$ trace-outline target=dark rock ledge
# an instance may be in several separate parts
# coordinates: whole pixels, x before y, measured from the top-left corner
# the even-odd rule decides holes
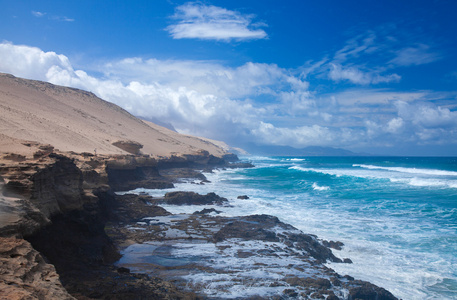
[[[341,276],[323,264],[328,261],[343,263],[333,252],[313,235],[305,234],[292,226],[282,222],[277,217],[266,215],[256,215],[237,217],[220,217],[216,208],[222,210],[224,206],[211,204],[212,208],[190,214],[172,215],[162,211],[156,216],[150,214],[146,217],[133,219],[129,222],[110,222],[107,232],[117,244],[122,245],[124,256],[116,265],[138,274],[155,274],[170,281],[181,290],[191,290],[201,297],[212,299],[221,299],[232,297],[233,293],[239,293],[237,298],[250,299],[396,299],[391,293],[368,282],[357,280],[349,276]],[[115,197],[119,203],[126,203],[125,198],[131,201],[136,198],[138,203],[145,203],[144,196],[129,194]],[[180,192],[183,198],[187,194],[194,198],[204,199],[205,195]],[[253,291],[260,288],[263,293],[254,297]],[[328,242],[342,248],[342,242],[333,242]],[[146,203],[153,203],[155,199],[149,198]]]
[[[307,235],[271,216],[261,215],[231,218],[217,216],[228,200],[211,193],[207,195],[174,193],[161,200],[142,195],[115,195],[114,191],[133,189],[138,187],[157,188],[170,187],[182,177],[203,181],[205,176],[195,170],[237,166],[222,159],[206,155],[168,158],[159,161],[145,156],[96,156],[72,153],[51,153],[38,154],[31,160],[3,158],[0,165],[2,191],[0,198],[0,299],[213,299],[230,295],[231,286],[240,286],[240,282],[274,291],[262,298],[280,299],[396,299],[387,291],[368,283],[338,274],[323,265],[324,261],[339,261],[328,247],[343,246],[336,242],[321,243],[314,235]],[[195,214],[187,215],[173,215],[157,205],[161,201],[176,205],[204,204],[211,207]],[[118,250],[125,250],[138,245],[152,249],[145,262],[137,263],[126,255],[116,264],[121,255]],[[218,280],[196,280],[206,274],[218,275]],[[238,295],[245,299],[263,299],[252,293]],[[266,275],[264,280],[250,276],[250,272]]]

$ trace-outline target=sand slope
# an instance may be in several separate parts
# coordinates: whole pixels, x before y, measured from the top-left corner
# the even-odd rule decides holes
[[[97,97],[92,93],[77,89],[53,85],[49,83],[18,78],[8,74],[0,73],[0,152],[12,152],[26,155],[30,155],[30,147],[24,146],[24,141],[33,141],[45,144],[50,144],[61,151],[87,152],[94,153],[95,148],[98,154],[125,154],[129,153],[112,144],[118,142],[134,142],[142,145],[141,153],[156,156],[169,156],[173,154],[192,154],[204,150],[216,156],[226,155],[228,147],[222,143],[180,134],[152,123],[140,120],[118,106]]]

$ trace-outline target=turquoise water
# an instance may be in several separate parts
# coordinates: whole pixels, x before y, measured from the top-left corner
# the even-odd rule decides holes
[[[358,279],[366,280],[383,287],[401,299],[457,299],[457,158],[440,158],[354,157],[244,157],[257,167],[250,169],[225,170],[206,174],[211,183],[203,185],[186,183],[178,184],[174,190],[190,190],[202,193],[214,192],[230,200],[232,207],[216,208],[223,211],[222,215],[272,214],[306,233],[316,234],[321,239],[342,241],[346,246],[340,251],[334,251],[335,255],[343,258],[350,257],[354,264],[327,264],[342,275],[348,274]],[[168,210],[175,213],[198,211],[204,207],[188,207],[164,206]],[[249,195],[249,200],[236,199],[240,195]],[[147,190],[153,195],[167,192]]]
[[[406,299],[457,299],[457,158],[429,158],[363,157],[320,157],[294,158],[280,157],[266,158],[250,158],[257,168],[241,170],[223,175],[223,181],[229,185],[243,186],[250,190],[256,190],[254,199],[270,202],[271,206],[268,212],[306,232],[317,234],[320,238],[344,241],[346,246],[342,253],[334,252],[344,257],[349,257],[354,261],[353,265],[330,264],[336,271],[367,280],[387,288],[399,297]]]

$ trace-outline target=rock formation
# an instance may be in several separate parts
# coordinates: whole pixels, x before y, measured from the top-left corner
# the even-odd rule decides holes
[[[64,288],[60,282],[59,277],[53,265],[46,263],[42,256],[25,240],[12,237],[0,237],[0,299],[74,299]]]
[[[75,295],[96,296],[100,293],[109,298],[129,298],[125,295],[154,295],[155,299],[174,295],[179,298],[186,298],[185,294],[179,292],[171,285],[160,279],[150,280],[143,276],[133,279],[129,275],[121,280],[127,288],[119,287],[114,297],[109,280],[103,282],[102,278],[122,277],[110,264],[119,258],[119,252],[105,232],[105,226],[108,219],[116,219],[116,209],[126,212],[124,204],[115,201],[113,190],[127,189],[140,186],[158,188],[173,186],[173,179],[159,175],[158,166],[169,169],[176,165],[186,168],[194,165],[207,166],[225,164],[224,156],[233,159],[226,150],[208,140],[180,134],[134,117],[120,107],[100,99],[91,93],[38,81],[27,80],[0,73],[0,216],[1,262],[0,269],[0,299],[72,299],[60,282],[59,275],[67,288]],[[79,284],[73,284],[80,277],[90,278],[98,291],[91,294]],[[161,209],[142,210],[152,215],[165,213]],[[46,263],[38,251],[44,254],[53,265]],[[125,217],[134,217],[129,210]]]

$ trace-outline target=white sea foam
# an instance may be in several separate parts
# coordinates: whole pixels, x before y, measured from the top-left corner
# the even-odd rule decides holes
[[[242,175],[249,171],[239,170],[235,172],[219,171],[206,175],[211,182],[204,185],[181,183],[171,190],[188,190],[203,194],[214,192],[228,199],[233,207],[214,207],[225,216],[233,216],[255,214],[268,214],[273,215],[307,233],[315,234],[321,239],[342,241],[345,245],[342,251],[333,251],[340,258],[351,258],[354,264],[329,264],[342,275],[348,274],[359,279],[366,280],[383,287],[394,293],[395,296],[405,299],[457,299],[457,291],[455,250],[455,210],[445,209],[441,212],[432,203],[424,202],[423,206],[394,199],[383,199],[381,194],[376,201],[365,202],[363,197],[356,201],[346,198],[330,199],[329,194],[335,190],[331,183],[335,178],[325,178],[325,186],[320,179],[307,181],[307,187],[329,187],[329,193],[320,193],[307,189],[288,190],[270,189],[268,180],[264,189],[249,187],[243,185],[249,177]],[[390,193],[394,193],[393,189],[401,189],[407,195],[408,191],[405,187],[424,187],[424,191],[446,188],[457,188],[457,179],[453,173],[443,173],[434,171],[453,172],[444,170],[420,171],[425,169],[404,168],[408,170],[364,167],[373,165],[355,165],[351,168],[312,168],[305,168],[305,163],[301,166],[290,166],[291,170],[314,173],[322,179],[321,173],[337,177],[346,176],[377,180]],[[207,284],[207,293],[217,293],[217,285],[224,285],[224,279],[211,281],[213,274],[194,274],[188,279]],[[191,213],[209,206],[170,206],[164,207],[172,213]],[[247,295],[259,287],[253,287],[249,291],[242,285],[233,284],[226,289],[228,295]],[[449,224],[446,230],[435,222],[444,222],[449,219]],[[229,260],[218,262],[221,266],[236,263]],[[236,199],[237,195],[247,195],[251,198],[247,200]],[[181,251],[193,252],[203,251],[203,249],[194,248]],[[275,167],[284,162],[277,160]],[[447,294],[443,294],[442,290],[447,290]],[[269,261],[265,264],[277,263]],[[366,183],[372,185],[374,181]]]
[[[385,170],[404,173],[415,174],[431,175],[436,176],[457,176],[457,172],[453,171],[444,170],[428,169],[416,168],[394,167],[386,167],[373,165],[357,164],[352,165],[355,167],[359,167],[367,169],[375,170],[377,169],[381,170]]]
[[[310,262],[302,259],[300,255],[290,255],[290,247],[280,242],[272,242],[257,240],[247,240],[233,238],[216,243],[191,242],[184,240],[172,242],[151,241],[144,244],[133,244],[123,251],[124,256],[119,263],[127,265],[135,270],[148,272],[148,264],[162,265],[163,264],[177,266],[195,262],[204,268],[184,268],[179,271],[179,277],[186,283],[187,287],[217,298],[237,298],[256,295],[266,297],[273,295],[281,295],[285,288],[283,281],[286,275],[291,276],[309,277],[316,275],[327,277],[324,269],[311,268]],[[258,253],[267,249],[274,249],[274,255],[270,255],[268,251],[264,254]],[[290,268],[294,265],[298,268]],[[283,283],[278,285],[278,281]],[[243,253],[247,255],[239,255]]]
[[[234,298],[258,295],[265,296],[280,293],[285,288],[272,285],[275,282],[284,278],[284,274],[291,274],[303,276],[312,276],[316,271],[308,272],[290,268],[290,265],[300,265],[306,270],[311,270],[311,268],[307,268],[308,264],[297,257],[291,257],[286,250],[287,245],[277,242],[266,242],[258,240],[246,241],[239,239],[230,239],[219,243],[194,244],[180,243],[174,245],[172,254],[177,257],[187,258],[192,257],[205,257],[201,262],[214,270],[213,273],[209,270],[205,272],[195,271],[184,277],[191,285],[203,286],[206,294],[224,298]],[[254,252],[267,248],[275,248],[275,256],[260,256],[258,255],[243,257],[238,256],[240,252]],[[222,275],[218,270],[231,271]]]
[[[336,177],[347,176],[363,178],[389,178],[393,176],[384,171],[384,173],[377,171],[365,171],[358,169],[324,169],[310,168],[298,166],[293,166],[288,169],[292,169],[305,172],[309,172],[318,173],[336,176]]]
[[[277,161],[277,159],[276,158],[261,156],[241,156],[239,157],[241,160],[254,161],[258,162],[261,161]]]
[[[421,187],[431,187],[452,188],[457,188],[457,180],[447,180],[428,178],[423,178],[413,177],[411,178],[390,178],[391,183],[392,182],[398,182],[405,183],[412,186]]]
[[[323,191],[328,190],[331,188],[327,186],[319,186],[315,181],[312,186],[313,189],[319,191]]]
[[[306,161],[306,159],[302,158],[289,158],[291,159],[286,159],[287,161],[300,162]]]
[[[417,187],[429,187],[452,188],[457,188],[457,178],[455,179],[442,178],[442,176],[449,176],[453,172],[435,170],[432,172],[418,172],[414,173],[413,170],[425,170],[423,169],[416,169],[400,168],[403,169],[407,169],[409,172],[393,172],[387,169],[395,169],[393,168],[379,168],[351,169],[323,169],[309,168],[297,166],[293,166],[288,168],[305,172],[311,172],[332,175],[337,177],[348,176],[361,178],[386,179],[395,183],[403,183]],[[433,176],[437,175],[437,177]]]

